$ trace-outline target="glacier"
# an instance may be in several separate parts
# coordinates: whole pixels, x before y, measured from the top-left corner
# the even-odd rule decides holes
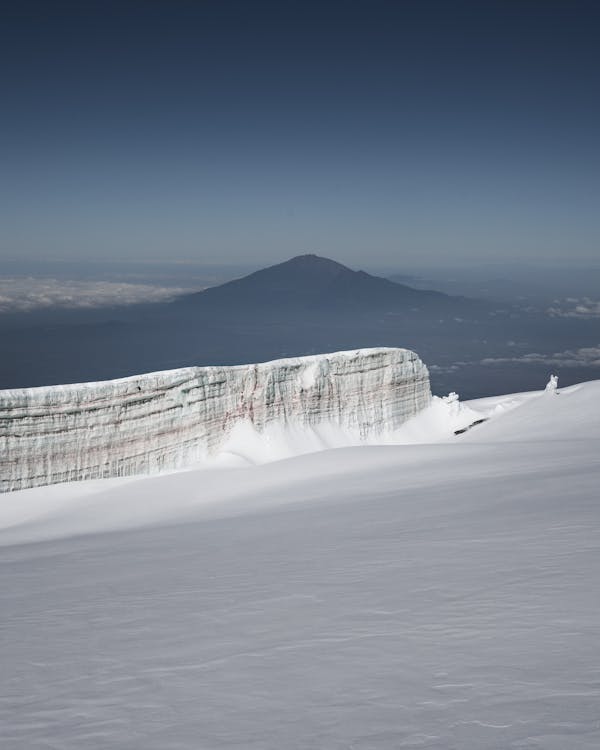
[[[274,425],[304,430],[330,425],[346,434],[348,444],[369,441],[395,430],[427,406],[432,399],[427,368],[414,351],[398,348],[373,348],[235,366],[189,367],[100,382],[51,386],[0,391],[0,491],[5,492],[62,482],[157,473],[196,465],[222,451],[235,431],[246,425],[259,433]]]

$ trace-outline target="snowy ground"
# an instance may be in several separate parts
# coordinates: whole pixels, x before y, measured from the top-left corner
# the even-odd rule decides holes
[[[532,749],[559,750],[600,747],[600,381],[549,394],[523,394],[473,402],[463,409],[438,401],[399,436],[407,444],[343,448],[257,465],[184,472],[147,479],[114,480],[40,488],[2,496],[0,504],[1,632],[0,738],[6,750],[45,748],[211,749],[216,748],[328,749],[347,748]],[[454,437],[453,430],[482,416],[490,420]]]

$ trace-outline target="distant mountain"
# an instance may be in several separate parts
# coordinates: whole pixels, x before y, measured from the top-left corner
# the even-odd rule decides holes
[[[435,291],[417,289],[360,271],[355,271],[333,260],[309,254],[295,257],[287,261],[255,272],[247,276],[179,299],[174,305],[181,305],[233,315],[259,315],[266,312],[269,316],[291,313],[309,314],[316,312],[361,314],[371,312],[388,313],[417,312],[425,316],[464,312],[481,306],[476,301],[462,297],[454,297]]]
[[[489,341],[515,339],[517,333],[508,334],[504,318],[495,335],[490,328],[497,319],[489,315],[489,308],[475,300],[412,287],[349,268],[332,260],[306,254],[198,293],[188,294],[174,301],[87,312],[62,310],[58,315],[40,311],[0,327],[3,356],[0,360],[0,388],[106,379],[190,365],[230,365],[365,347],[387,346],[413,348],[428,364],[440,361],[440,353],[451,361],[471,357],[475,341],[484,341],[481,356],[498,356],[498,349],[487,345]]]

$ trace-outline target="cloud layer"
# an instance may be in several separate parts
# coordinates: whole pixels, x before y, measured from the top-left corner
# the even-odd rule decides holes
[[[480,361],[482,365],[492,365],[510,363],[533,364],[541,364],[559,367],[600,367],[600,345],[592,347],[587,347],[550,354],[531,353],[516,357],[486,358]]]
[[[581,298],[568,298],[564,300],[555,300],[553,305],[547,309],[547,313],[553,317],[565,317],[582,318],[586,319],[600,317],[600,301],[590,299],[589,297],[583,297]]]
[[[47,308],[71,308],[76,309],[109,307],[142,303],[167,301],[188,292],[196,290],[141,284],[101,281],[85,281],[48,279],[0,277],[0,313],[17,312],[26,312]]]

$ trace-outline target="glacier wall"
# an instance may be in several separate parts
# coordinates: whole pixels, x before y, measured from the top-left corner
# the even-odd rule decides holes
[[[279,360],[267,363],[227,367],[190,367],[102,382],[6,390],[0,391],[0,492],[60,482],[158,472],[189,466],[219,452],[236,424],[249,423],[259,432],[274,423],[304,427],[332,424],[364,440],[392,431],[431,402],[428,370],[413,351],[393,348],[379,348]]]

